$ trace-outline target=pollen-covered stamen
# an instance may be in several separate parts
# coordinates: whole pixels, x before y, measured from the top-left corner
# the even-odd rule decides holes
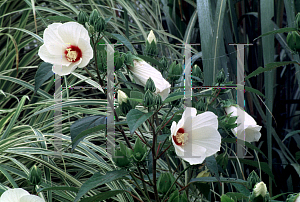
[[[173,135],[173,139],[176,145],[182,146],[186,142],[188,137],[188,133],[185,133],[183,128],[179,128],[176,134],[177,135]]]
[[[66,59],[70,62],[75,62],[79,61],[82,56],[82,53],[79,47],[78,46],[74,46],[72,45],[68,47],[67,47],[64,53],[65,53],[65,55]]]

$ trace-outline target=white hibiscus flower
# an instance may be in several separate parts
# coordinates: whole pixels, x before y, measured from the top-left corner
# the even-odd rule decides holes
[[[60,76],[69,74],[73,71],[78,67],[82,68],[86,66],[93,57],[93,50],[90,44],[90,38],[87,30],[80,24],[76,22],[68,22],[63,24],[61,23],[54,23],[50,25],[45,29],[43,37],[44,43],[39,49],[38,54],[43,61],[53,64],[52,71]]]
[[[1,196],[0,198],[0,202],[45,202],[45,200],[35,195],[31,195],[25,190],[21,188],[15,188],[13,189],[9,189],[4,192]]]
[[[160,72],[156,69],[143,60],[139,61],[140,60],[134,60],[134,66],[130,68],[130,72],[131,71],[137,84],[139,84],[145,86],[147,80],[151,77],[154,82],[156,89],[156,93],[160,94],[161,97],[163,102],[168,96],[170,92],[170,88],[171,86],[169,82],[165,80]]]
[[[258,125],[257,124],[255,120],[247,113],[242,109],[239,107],[234,106],[230,106],[230,107],[225,108],[226,113],[228,114],[232,113],[231,116],[236,116],[240,117],[240,121],[244,123],[242,126],[242,124],[232,130],[233,134],[235,134],[236,135],[238,139],[244,140],[248,142],[258,141],[260,139],[261,135],[260,131],[262,127]]]
[[[210,112],[206,112],[197,115],[197,110],[191,107],[187,107],[182,115],[182,117],[179,121],[177,125],[174,120],[171,127],[171,137],[173,145],[174,145],[176,154],[184,160],[189,162],[191,165],[198,164],[202,163],[206,157],[210,156],[214,154],[220,150],[221,138],[220,134],[217,129],[218,129],[218,122],[217,117],[214,113]]]

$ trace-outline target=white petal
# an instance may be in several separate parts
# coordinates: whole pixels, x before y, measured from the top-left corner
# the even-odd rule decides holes
[[[194,108],[190,107],[186,107],[185,111],[183,112],[182,117],[179,121],[177,125],[177,127],[178,125],[177,130],[180,128],[184,128],[185,130],[187,129],[187,125],[185,125],[186,120],[192,118],[190,117],[195,117],[197,113],[197,110]]]
[[[213,127],[208,126],[204,127],[198,128],[190,132],[188,132],[188,141],[186,145],[188,146],[191,142],[196,145],[203,147],[206,149],[206,153],[205,154],[206,156],[210,156],[220,151],[221,140],[221,136],[217,129]]]
[[[90,44],[90,43],[89,39],[88,41],[82,38],[79,38],[78,45],[78,46],[82,52],[82,62],[77,66],[81,68],[86,66],[93,57],[93,50]]]
[[[40,58],[44,61],[49,63],[54,64],[69,65],[71,62],[68,61],[64,55],[54,55],[52,54],[47,50],[46,45],[42,45],[39,49],[38,54]]]
[[[196,144],[187,144],[183,146],[174,145],[175,147],[175,151],[177,155],[178,156],[184,160],[188,162],[192,165],[199,164],[203,162],[206,157],[206,149]]]
[[[88,33],[88,31],[80,24],[76,22],[67,22],[58,27],[58,33],[59,35],[66,44],[73,45],[78,45],[79,39],[79,38],[83,38],[85,40],[89,42],[90,40]]]
[[[16,188],[12,189],[9,189],[4,192],[1,196],[0,198],[0,202],[19,202],[21,198],[22,197],[26,195],[29,195],[29,193],[25,190],[21,188]]]
[[[238,131],[237,138],[243,140],[248,141],[246,142],[251,142],[258,141],[260,139],[261,135],[260,131],[262,127],[257,125],[246,125],[245,128],[245,130]]]
[[[80,63],[81,63],[82,59],[79,60],[79,61],[72,63],[71,64],[67,66],[56,64],[55,63],[52,67],[52,71],[56,74],[60,75],[61,76],[70,74],[71,72],[75,70]]]
[[[63,24],[59,23],[54,23],[50,25],[45,29],[43,36],[44,43],[47,48],[48,51],[53,55],[63,55],[64,53],[65,48],[66,50],[67,45],[58,34],[58,28]]]
[[[217,129],[218,127],[218,120],[216,115],[212,112],[205,112],[201,114],[199,114],[196,116],[186,120],[184,124],[184,130],[188,132],[199,128],[206,127],[211,127]]]
[[[130,68],[131,71],[134,77],[134,78],[138,84],[145,86],[146,83],[149,78],[151,77],[155,84],[156,88],[156,93],[157,93],[161,95],[163,101],[167,98],[167,94],[168,92],[169,94],[171,85],[170,86],[169,82],[164,79],[159,71],[144,61],[140,61],[134,60],[134,66]]]
[[[37,196],[33,195],[25,195],[27,196],[23,196],[20,200],[20,202],[45,202],[45,200]]]

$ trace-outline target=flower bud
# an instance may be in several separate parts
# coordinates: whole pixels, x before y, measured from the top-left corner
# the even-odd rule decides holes
[[[161,173],[161,174],[158,179],[157,184],[157,191],[162,194],[166,194],[169,189],[174,182],[175,182],[175,178],[174,177],[171,173],[167,172],[168,173]],[[176,191],[176,186],[173,186],[171,191],[172,193],[175,189]]]
[[[97,10],[95,8],[90,15],[89,19],[89,23],[91,26],[95,26],[96,23],[99,17],[99,14]]]
[[[168,77],[171,79],[169,80],[173,82],[179,79],[183,71],[182,68],[180,64],[176,64],[175,60],[171,65],[169,69],[169,72]]]
[[[165,56],[163,56],[160,60],[159,62],[162,64],[163,68],[164,69],[160,69],[160,71],[167,70],[168,68],[168,62]]]
[[[288,46],[292,49],[290,50],[296,51],[300,51],[300,36],[298,31],[291,31],[293,32],[289,32],[286,39]]]
[[[83,11],[80,11],[77,18],[78,20],[77,19],[78,23],[79,23],[83,25],[85,25],[85,23],[89,21],[89,17],[87,13]]]
[[[247,185],[249,189],[252,189],[254,185],[256,185],[259,181],[260,183],[260,179],[256,172],[253,170],[249,175],[247,179]]]
[[[201,82],[197,79],[200,79],[202,83],[203,81],[203,72],[202,72],[200,67],[198,65],[194,65],[192,69],[192,73],[193,79],[199,82]],[[196,77],[198,78],[195,78]]]
[[[147,90],[144,96],[144,104],[142,104],[146,107],[151,107],[153,106],[155,101],[154,99],[154,95],[148,90]]]
[[[260,182],[256,184],[253,190],[253,193],[255,197],[256,197],[260,196],[265,197],[267,193],[267,188],[265,183],[264,182]]]
[[[129,165],[130,164],[130,160],[129,157],[131,156],[132,152],[132,150],[128,148],[122,143],[120,143],[120,150],[116,150],[115,153],[115,157],[114,155],[113,160],[118,167],[125,167]]]
[[[217,78],[216,76],[216,81],[215,82],[220,85],[221,84],[225,82],[226,78],[226,77],[225,73],[223,69],[221,69],[218,73]]]
[[[99,17],[96,21],[94,26],[95,30],[96,31],[100,33],[104,31],[106,26],[106,24],[105,20],[101,17]]]
[[[124,64],[125,58],[123,54],[120,56],[119,52],[117,50],[114,54],[115,71],[120,70],[118,69],[122,68],[123,64]]]
[[[295,20],[296,28],[298,28],[299,30],[300,26],[300,12],[296,15]]]
[[[155,98],[155,104],[157,107],[161,106],[163,102],[161,97],[158,93]]]
[[[28,180],[29,181],[31,185],[39,185],[41,181],[42,177],[42,174],[40,169],[35,165],[31,167],[29,175]]]
[[[149,91],[154,93],[156,91],[156,87],[154,82],[150,76],[146,83],[144,89],[145,91],[149,90]]]
[[[132,108],[131,104],[128,100],[127,101],[128,97],[123,91],[119,90],[118,89],[118,94],[117,98],[121,112],[126,115]]]
[[[90,25],[88,28],[88,32],[91,34],[93,34],[95,31],[94,27]]]
[[[153,32],[153,30],[151,30],[147,38],[147,40],[149,43],[150,45],[152,42],[153,40],[155,44],[156,42],[156,38]]]
[[[147,150],[146,145],[143,144],[139,137],[138,137],[135,142],[134,149],[132,155],[131,155],[134,161],[136,162],[140,162],[144,161],[145,157],[146,159],[147,154]]]

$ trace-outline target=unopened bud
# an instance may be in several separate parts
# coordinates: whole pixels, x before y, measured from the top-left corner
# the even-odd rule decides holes
[[[35,185],[39,185],[41,181],[42,177],[42,174],[40,169],[35,165],[31,167],[28,180],[29,180],[30,184]]]
[[[291,31],[293,32],[289,32],[286,39],[287,41],[287,43],[291,50],[296,51],[296,52],[300,51],[300,36],[298,31]]]
[[[104,31],[106,26],[106,24],[105,20],[101,17],[99,17],[96,21],[94,27],[96,31],[100,33]]]
[[[147,153],[147,148],[145,144],[143,144],[139,137],[138,137],[135,142],[134,148],[133,151],[132,157],[135,162],[141,162],[145,160]]]
[[[144,104],[142,104],[146,107],[152,107],[154,104],[154,96],[150,90],[147,90],[144,96]]]
[[[168,76],[170,79],[170,80],[174,82],[175,81],[179,79],[183,71],[181,66],[180,64],[176,64],[175,60],[171,65],[169,69],[169,72]]]
[[[221,84],[225,82],[226,81],[226,77],[225,73],[223,69],[221,69],[218,73],[218,74],[216,78],[216,83],[220,85]]]
[[[144,89],[145,91],[149,90],[151,92],[155,92],[156,90],[155,84],[151,77],[150,76],[146,83]]]
[[[152,30],[151,30],[147,38],[147,40],[149,43],[150,45],[152,42],[153,40],[155,44],[156,42],[156,38]]]
[[[157,191],[162,194],[166,194],[171,186],[175,181],[175,179],[173,175],[171,173],[167,172],[168,173],[161,173],[161,174],[158,179],[157,184]],[[177,187],[173,186],[171,191],[174,191],[176,188]]]
[[[89,20],[89,24],[93,26],[95,26],[95,24],[97,21],[99,17],[99,14],[97,10],[95,8],[90,15]]]
[[[78,19],[77,17],[78,21],[78,23],[79,23],[83,25],[85,25],[85,23],[89,21],[89,17],[87,13],[83,11],[80,11],[78,15]]]
[[[267,193],[267,188],[265,183],[264,182],[260,182],[256,184],[253,190],[253,193],[255,197],[256,197],[260,196],[265,197]]]

